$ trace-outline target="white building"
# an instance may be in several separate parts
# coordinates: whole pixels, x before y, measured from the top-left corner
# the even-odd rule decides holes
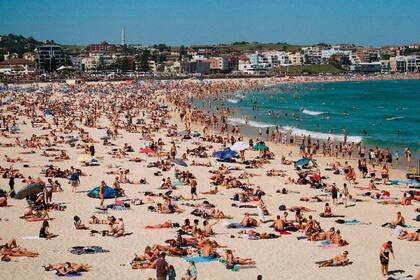
[[[361,62],[360,58],[358,57],[356,53],[350,53],[349,57],[351,64],[355,65],[356,64],[360,64]]]
[[[303,64],[304,64],[304,58],[302,54],[298,52],[294,52],[296,53],[288,53],[288,56],[290,64],[295,66],[299,66]]]
[[[379,62],[381,65],[381,72],[383,73],[387,73],[391,71],[390,62],[390,60],[380,60]]]
[[[392,72],[419,72],[420,70],[420,56],[416,56],[412,55],[414,56],[398,56],[392,57],[389,59],[390,63],[390,67]]]
[[[336,54],[342,54],[349,55],[349,57],[352,53],[352,51],[348,50],[341,50],[332,48],[330,49],[321,50],[321,57],[323,60],[327,60],[332,56]]]
[[[290,64],[289,57],[287,53],[283,51],[265,51],[258,53],[259,52],[256,53],[257,57],[256,61],[253,62],[260,63],[266,63],[271,64],[272,69],[273,68],[277,68],[281,66],[285,66]]]
[[[263,75],[267,73],[271,68],[272,70],[272,63],[256,62],[255,63],[255,56],[252,57],[254,60],[252,60],[248,57],[244,58],[240,58],[238,62],[238,71],[239,71],[245,74],[254,75]]]
[[[5,75],[24,74],[30,74],[35,72],[35,69],[36,63],[32,61],[20,58],[10,58],[12,59],[5,60],[1,62],[0,63],[0,73],[7,74]]]

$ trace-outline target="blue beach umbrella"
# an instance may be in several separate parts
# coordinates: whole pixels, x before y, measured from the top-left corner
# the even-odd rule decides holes
[[[218,151],[215,153],[215,157],[222,160],[228,159],[236,156],[237,154],[236,152],[231,150],[230,148],[226,148],[226,149],[222,151]]]
[[[114,198],[116,197],[118,193],[117,190],[114,189],[108,186],[106,186],[104,193],[104,197],[105,199]],[[96,187],[89,191],[89,192],[87,195],[92,198],[100,198],[99,193],[99,187]]]
[[[309,164],[310,160],[306,158],[302,158],[294,162],[294,167],[297,169],[301,169]]]

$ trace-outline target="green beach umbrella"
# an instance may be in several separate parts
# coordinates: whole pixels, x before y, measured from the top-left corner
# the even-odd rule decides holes
[[[260,151],[267,150],[268,148],[265,144],[260,142],[261,143],[259,143],[254,146],[254,150]]]

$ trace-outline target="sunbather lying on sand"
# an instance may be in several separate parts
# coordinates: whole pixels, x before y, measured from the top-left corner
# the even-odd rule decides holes
[[[348,253],[347,251],[344,251],[342,254],[337,256],[332,259],[323,261],[319,261],[315,263],[319,265],[319,267],[323,267],[340,266],[344,266],[349,264]]]
[[[10,261],[11,256],[12,257],[37,257],[39,254],[20,247],[21,246],[18,246],[15,239],[10,239],[6,244],[2,245],[0,245],[0,250],[1,260],[4,261]]]
[[[135,254],[135,259],[134,257],[133,262],[144,261],[153,261],[157,259],[159,255],[159,250],[151,250],[153,249],[149,246],[146,246],[144,251],[143,255],[139,255]]]
[[[48,214],[48,212],[47,210],[43,210],[39,211],[33,209],[35,208],[32,207],[26,211],[25,212],[24,216],[20,217],[22,218],[29,222],[33,222],[40,221],[49,220],[51,219]]]
[[[420,241],[420,230],[418,230],[415,232],[409,232],[405,230],[403,231],[402,231],[398,237],[398,239],[402,240],[415,241]]]
[[[235,257],[232,252],[233,251],[228,249],[225,253],[226,253],[225,261],[226,263],[226,267],[229,268],[230,268],[236,265],[255,265],[256,263],[256,262],[249,258],[243,258]]]
[[[199,192],[202,194],[209,195],[213,195],[218,193],[219,191],[217,186],[214,187],[216,188],[209,190],[211,191],[203,192]]]
[[[179,224],[177,223],[173,223],[170,221],[165,221],[164,223],[155,225],[148,225],[144,227],[147,229],[153,229],[170,228],[179,227]]]
[[[243,230],[245,231],[240,231],[239,233],[246,235],[248,239],[252,240],[267,239],[275,239],[280,237],[282,236],[271,233],[263,232],[260,233],[253,230],[247,230],[249,231]]]
[[[287,209],[292,212],[296,212],[298,210],[302,212],[314,212],[316,211],[303,206],[293,206]]]
[[[92,215],[90,219],[89,224],[107,224],[110,222],[107,220],[101,220],[96,217],[97,216]]]
[[[87,264],[82,264],[66,262],[67,263],[55,263],[44,266],[45,271],[56,271],[57,275],[64,276],[64,275],[76,273],[81,272],[86,272],[90,270],[91,266]]]
[[[302,197],[301,196],[300,201],[311,202],[320,202],[327,201],[330,199],[326,198],[322,198],[319,196],[314,196],[312,197]]]

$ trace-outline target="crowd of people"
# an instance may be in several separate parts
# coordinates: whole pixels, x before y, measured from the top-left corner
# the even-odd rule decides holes
[[[345,224],[365,224],[355,219],[343,220],[352,213],[350,208],[368,202],[383,207],[388,204],[410,210],[414,220],[420,195],[416,189],[390,193],[387,189],[393,173],[391,152],[378,148],[368,151],[364,143],[323,143],[306,135],[299,136],[289,135],[285,143],[297,144],[295,152],[277,154],[279,129],[248,138],[240,134],[240,127],[228,125],[229,110],[223,107],[216,113],[205,112],[192,105],[192,98],[219,98],[228,92],[247,91],[278,81],[274,79],[221,81],[208,82],[196,80],[180,81],[81,85],[69,86],[55,85],[9,89],[0,93],[2,100],[0,123],[2,131],[0,142],[4,155],[0,171],[8,185],[8,190],[0,193],[0,207],[8,207],[11,198],[24,198],[27,202],[21,218],[28,222],[39,222],[41,226],[37,238],[44,239],[62,238],[60,228],[53,228],[62,211],[71,211],[71,207],[56,199],[64,192],[84,199],[99,198],[97,205],[88,216],[72,215],[74,230],[79,234],[107,236],[120,239],[125,236],[170,230],[174,238],[146,245],[143,254],[136,254],[130,265],[132,269],[156,269],[156,279],[176,279],[175,265],[168,264],[176,258],[183,258],[186,263],[182,279],[209,279],[199,271],[199,262],[219,261],[229,271],[236,271],[245,266],[258,269],[259,260],[252,251],[241,257],[233,244],[225,244],[217,238],[224,232],[242,242],[279,239],[287,235],[293,235],[323,248],[339,248],[344,250],[340,255],[315,263],[320,267],[347,266],[358,260],[350,261],[351,246]],[[128,232],[136,226],[126,222],[123,211],[120,217],[111,214],[105,219],[97,218],[109,210],[128,210],[154,214],[156,222],[137,231]],[[395,219],[382,225],[385,230],[394,230],[397,240],[413,241],[413,246],[419,246],[419,230],[410,229],[400,210]],[[79,274],[94,269],[90,264],[63,262],[44,265],[45,270],[61,275]],[[2,262],[19,256],[38,257],[42,255],[17,246],[14,238],[1,247]],[[388,276],[389,255],[395,256],[391,240],[380,246],[379,259],[382,276]],[[86,176],[95,176],[98,191],[91,190],[88,197],[81,191]],[[297,195],[300,205],[280,205],[277,210],[271,202],[286,201]],[[242,147],[225,157],[217,156],[217,152],[232,148],[236,145]],[[276,180],[282,189],[275,191],[263,182],[267,179]],[[137,153],[138,142],[128,142],[125,137],[134,133],[142,144]],[[137,164],[143,166],[147,172],[140,176],[130,167]],[[321,157],[328,159],[328,165],[320,166],[316,160]],[[329,218],[336,218],[337,227],[329,227]],[[305,159],[305,165],[293,165],[299,157]],[[40,166],[33,163],[35,155],[45,164]],[[145,186],[151,187],[149,182],[161,182],[146,191],[141,189]],[[316,211],[312,205],[323,204],[323,211]],[[411,151],[405,150],[406,160],[411,160]],[[203,184],[203,176],[207,176],[209,185]],[[131,186],[140,188],[134,196]],[[90,215],[89,224],[81,222]],[[19,188],[17,192],[15,180],[19,180]],[[333,178],[340,178],[340,186]],[[179,217],[186,217],[181,223]],[[197,170],[205,170],[204,175]]]

